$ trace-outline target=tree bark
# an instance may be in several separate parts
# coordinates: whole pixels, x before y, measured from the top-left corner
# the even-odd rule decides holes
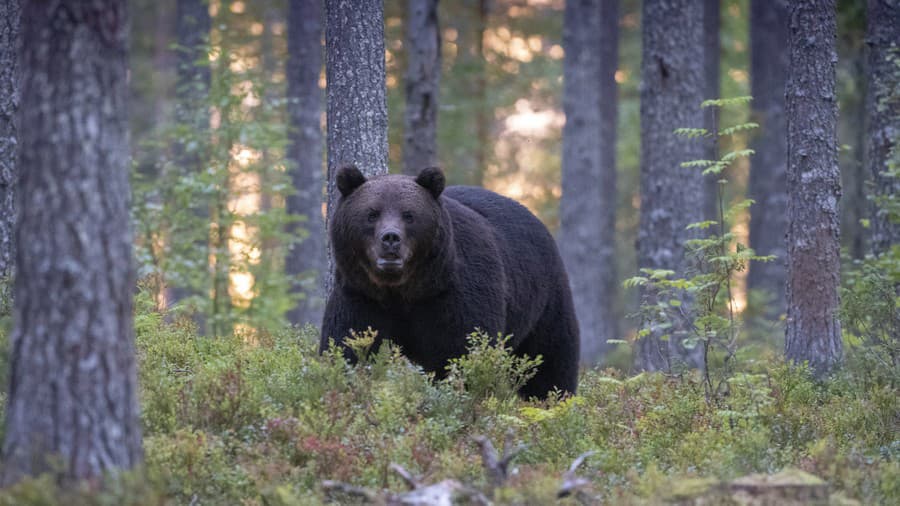
[[[761,126],[751,144],[756,153],[751,159],[748,194],[756,203],[751,207],[750,245],[758,255],[775,255],[775,261],[751,263],[748,275],[748,285],[750,289],[764,291],[770,298],[764,313],[771,318],[785,313],[784,289],[786,280],[786,249],[785,236],[787,229],[787,139],[784,95],[789,63],[788,40],[788,3],[784,0],[750,0],[750,50],[752,109],[753,119]]]
[[[834,0],[811,0],[791,4],[789,36],[790,62],[786,96],[788,145],[788,228],[787,313],[785,353],[788,359],[795,362],[808,362],[816,377],[824,377],[840,364],[842,356],[841,328],[836,316],[839,304],[840,256],[838,205],[841,191],[837,155],[836,128],[837,104],[835,92],[836,22]]]
[[[351,2],[339,0],[325,0],[327,108],[327,184],[328,210],[332,209],[337,199],[335,175],[342,164],[355,164],[367,177],[388,173],[388,162],[386,86],[383,8],[382,2],[374,0]],[[326,283],[326,293],[330,293],[334,281],[330,274]],[[328,272],[333,273],[333,262],[329,243]]]
[[[491,150],[493,146],[489,135],[493,120],[493,109],[490,105],[488,95],[488,78],[484,44],[491,11],[491,0],[477,0],[478,9],[477,14],[477,27],[475,37],[476,74],[475,79],[477,110],[475,111],[477,118],[475,126],[477,143],[476,154],[476,166],[473,170],[471,184],[477,186],[483,185]]]
[[[563,131],[562,176],[563,193],[560,203],[561,224],[559,246],[568,272],[582,339],[582,360],[586,363],[596,363],[608,349],[607,340],[617,337],[616,314],[615,210],[616,204],[615,142],[616,130],[616,83],[618,2],[614,0],[574,0],[566,3],[563,36],[565,50],[564,71],[564,109],[566,121]]]
[[[289,170],[295,192],[285,199],[288,214],[306,216],[306,221],[300,224],[291,224],[290,229],[295,235],[301,226],[308,234],[302,241],[291,246],[285,261],[287,274],[300,280],[292,289],[306,295],[287,315],[292,324],[320,322],[324,306],[321,284],[326,272],[326,237],[322,209],[324,182],[322,154],[322,135],[320,119],[323,95],[319,87],[319,78],[322,67],[322,9],[320,0],[291,0],[289,8],[287,79],[288,111],[291,140],[288,150]]]
[[[704,62],[705,99],[718,99],[720,94],[720,0],[704,0],[703,11],[703,32]],[[704,219],[718,221],[719,217],[718,208],[718,180],[724,176],[711,174],[704,177]],[[704,127],[709,131],[715,130],[718,117],[718,108],[710,107],[704,110],[705,120]],[[705,141],[708,153],[706,158],[713,159],[718,157],[718,138],[713,138]]]
[[[14,229],[16,209],[15,204],[15,188],[18,175],[17,164],[17,143],[16,114],[19,102],[18,77],[18,51],[20,12],[19,0],[0,0],[0,67],[0,278],[9,279],[13,273]],[[4,287],[0,302],[7,301],[9,294]]]
[[[888,163],[900,137],[900,102],[897,98],[900,81],[898,74],[898,48],[900,40],[900,4],[897,0],[868,0],[867,43],[869,47],[868,59],[870,83],[866,106],[868,118],[866,152],[865,159],[872,173],[876,197],[896,199],[900,191],[900,178],[887,176]],[[891,221],[888,215],[880,205],[872,206],[871,225],[872,229],[872,252],[881,255],[900,241],[900,224]],[[895,161],[900,158],[900,154],[893,153]]]
[[[682,168],[679,163],[704,158],[707,149],[701,142],[691,142],[675,136],[673,132],[676,128],[704,125],[703,111],[700,107],[704,93],[703,4],[695,0],[646,0],[643,4],[641,84],[640,110],[641,118],[641,207],[638,238],[638,264],[640,268],[670,269],[683,276],[686,264],[684,243],[691,237],[685,228],[688,224],[703,220],[703,177],[700,171]],[[638,342],[636,366],[644,370],[669,370],[675,360],[685,360],[689,354],[676,339],[665,341],[655,332]],[[687,307],[690,301],[682,301],[683,307]]]
[[[403,169],[405,174],[416,175],[421,169],[437,165],[437,117],[441,70],[441,43],[438,19],[438,0],[408,0],[407,31],[407,43],[406,102],[404,130]]]
[[[27,2],[22,13],[23,58],[22,72],[20,216],[16,227],[18,250],[16,254],[15,325],[11,337],[11,375],[4,447],[3,484],[11,484],[25,476],[61,469],[60,480],[100,478],[108,470],[134,467],[142,457],[133,335],[132,296],[135,284],[129,223],[129,171],[128,124],[126,119],[128,31],[126,3],[114,0]]]

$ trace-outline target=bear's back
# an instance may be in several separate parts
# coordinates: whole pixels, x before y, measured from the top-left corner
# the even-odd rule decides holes
[[[450,186],[443,192],[443,197],[451,199],[472,210],[486,220],[497,240],[508,285],[507,300],[507,332],[515,334],[525,329],[531,329],[552,298],[564,297],[569,295],[549,288],[559,286],[562,291],[568,292],[568,280],[554,239],[542,222],[522,205],[515,201],[483,188],[467,186]],[[454,234],[458,236],[458,226],[467,224],[454,221]]]

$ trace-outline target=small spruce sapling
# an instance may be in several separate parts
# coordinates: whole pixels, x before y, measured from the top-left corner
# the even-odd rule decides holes
[[[734,310],[734,301],[731,284],[736,273],[745,270],[749,261],[771,261],[774,257],[756,255],[753,250],[737,241],[727,225],[754,202],[746,198],[725,209],[723,186],[727,183],[724,171],[736,161],[754,154],[752,149],[733,150],[719,155],[719,139],[759,128],[756,123],[747,122],[719,129],[717,113],[711,130],[700,128],[678,128],[674,134],[690,139],[714,139],[714,157],[710,160],[694,160],[681,163],[682,168],[703,170],[703,175],[718,175],[717,196],[718,219],[693,223],[686,228],[706,232],[703,236],[686,242],[686,255],[690,263],[686,277],[675,278],[673,270],[641,268],[641,275],[625,280],[624,287],[644,287],[643,299],[637,315],[641,320],[641,327],[637,336],[640,340],[654,332],[663,332],[662,339],[667,340],[678,332],[683,345],[689,349],[698,346],[702,347],[703,377],[707,401],[714,404],[727,394],[728,380],[733,372],[739,326]],[[716,113],[720,108],[745,104],[750,101],[750,96],[703,101],[701,108],[712,107]],[[689,308],[681,303],[684,299],[693,300]]]

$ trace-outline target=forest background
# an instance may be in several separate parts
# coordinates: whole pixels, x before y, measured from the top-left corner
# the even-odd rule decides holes
[[[682,301],[642,298],[641,284],[671,294],[675,288],[638,269],[641,161],[641,1],[619,1],[616,66],[608,69],[616,83],[615,193],[602,195],[615,203],[613,291],[597,307],[611,310],[612,340],[585,331],[592,345],[576,396],[538,401],[519,400],[514,392],[535,366],[492,347],[488,336],[473,334],[471,356],[453,362],[447,381],[432,381],[389,348],[354,367],[335,353],[315,354],[317,299],[327,267],[296,269],[294,253],[324,249],[320,209],[294,216],[287,212],[293,195],[312,190],[314,202],[325,176],[325,74],[319,59],[305,70],[319,76],[318,92],[298,110],[314,114],[319,140],[313,162],[292,163],[288,152],[300,133],[287,126],[297,104],[287,99],[290,34],[306,19],[289,17],[288,1],[131,1],[129,87],[134,232],[139,272],[134,320],[140,395],[140,429],[130,433],[127,461],[110,467],[146,466],[136,473],[112,474],[100,487],[95,475],[72,490],[65,466],[3,490],[0,504],[198,503],[313,504],[329,501],[390,502],[428,489],[483,502],[541,504],[556,501],[635,503],[732,498],[730,494],[765,489],[763,476],[745,487],[734,478],[750,473],[779,474],[799,500],[890,504],[900,495],[900,459],[897,351],[897,248],[873,259],[869,218],[876,207],[897,213],[891,194],[880,201],[863,159],[866,117],[866,14],[863,2],[837,1],[837,67],[838,137],[843,196],[840,201],[845,362],[831,377],[784,361],[784,294],[749,291],[745,255],[733,242],[750,244],[750,219],[768,207],[745,207],[755,157],[738,156],[723,175],[729,252],[712,251],[731,265],[716,282],[729,290],[697,317],[732,337],[700,369],[670,368],[663,374],[638,374],[635,346],[662,313],[682,307]],[[558,238],[562,231],[564,96],[564,2],[557,0],[447,1],[439,6],[441,64],[436,159],[452,184],[479,184],[525,203]],[[720,56],[703,98],[751,95],[750,54],[774,55],[774,50],[750,47],[751,1],[716,1],[718,27],[704,28],[703,52]],[[403,1],[384,2],[388,162],[392,173],[405,170],[409,14]],[[749,127],[757,118],[750,100],[721,101],[719,125],[741,125],[722,138],[719,153],[742,153],[768,130]],[[4,431],[5,453],[34,420],[11,424]],[[6,461],[2,475],[9,485],[30,472]],[[310,168],[306,185],[290,179],[298,168]],[[372,336],[364,334],[353,345],[363,350]],[[717,240],[702,238],[699,244],[719,248]],[[100,436],[95,447],[111,449]],[[574,278],[588,273],[569,267]]]

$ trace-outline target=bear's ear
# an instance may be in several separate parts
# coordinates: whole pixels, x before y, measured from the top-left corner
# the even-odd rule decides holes
[[[336,184],[342,196],[346,197],[353,193],[359,186],[366,182],[366,179],[359,169],[352,165],[344,165],[338,171],[336,177]]]
[[[430,168],[423,169],[416,178],[416,183],[425,188],[436,199],[440,196],[444,189],[445,185],[445,177],[441,169],[436,167],[428,167]]]

